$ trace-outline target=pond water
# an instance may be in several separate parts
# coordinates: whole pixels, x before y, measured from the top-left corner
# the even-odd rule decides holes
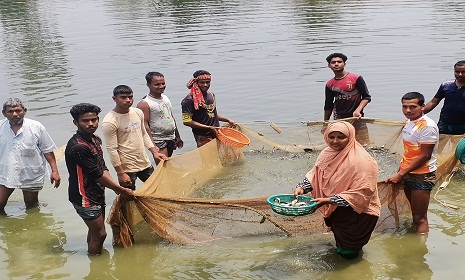
[[[453,78],[453,63],[465,59],[465,3],[460,0],[350,0],[342,1],[295,0],[219,1],[79,0],[2,0],[0,4],[0,102],[9,97],[20,97],[29,109],[27,116],[43,123],[59,147],[64,145],[75,130],[69,112],[71,106],[80,102],[94,103],[102,108],[102,116],[113,108],[112,91],[117,84],[128,84],[134,91],[136,101],[148,93],[144,77],[148,71],[159,71],[165,75],[168,87],[165,92],[171,100],[177,122],[181,124],[180,102],[188,92],[185,86],[195,70],[204,69],[212,73],[212,91],[217,94],[219,112],[241,123],[274,122],[279,124],[323,119],[324,85],[332,76],[324,57],[333,52],[344,52],[348,57],[346,70],[363,75],[374,100],[365,108],[366,117],[403,120],[399,99],[407,91],[418,91],[431,99],[442,81]],[[8,216],[0,218],[0,276],[4,279],[251,279],[449,279],[465,275],[461,261],[465,256],[464,209],[449,210],[432,199],[429,212],[431,230],[428,236],[417,237],[409,226],[395,234],[373,236],[358,261],[348,262],[335,256],[332,236],[326,239],[274,236],[264,236],[222,241],[196,246],[179,246],[151,238],[126,249],[112,248],[110,227],[103,256],[90,259],[86,254],[86,227],[67,200],[67,171],[61,160],[62,185],[58,190],[46,185],[40,194],[41,208],[25,212],[20,192],[13,193],[6,210]],[[276,193],[288,190],[312,164],[294,166],[296,161],[291,160],[287,169],[270,186]],[[464,173],[461,169],[449,185],[445,199],[458,206],[465,202]],[[195,148],[195,143],[189,129],[180,124],[180,133],[186,145],[177,155]],[[273,171],[251,161],[251,169],[237,168],[243,175]],[[227,198],[249,194],[248,190],[238,190],[223,193]],[[428,115],[438,120],[440,106]],[[225,174],[223,180],[237,179],[237,174]],[[110,206],[115,196],[108,190],[107,202]],[[243,180],[258,184],[256,179]]]

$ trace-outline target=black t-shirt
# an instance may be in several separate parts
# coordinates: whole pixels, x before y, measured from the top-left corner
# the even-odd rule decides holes
[[[181,102],[182,112],[183,115],[187,114],[191,115],[192,120],[199,123],[209,126],[219,127],[219,122],[217,113],[216,106],[212,112],[214,115],[213,117],[209,116],[208,110],[199,105],[199,110],[195,110],[194,105],[193,99],[191,95],[187,95]],[[193,135],[214,136],[211,130],[206,130],[202,129],[192,128]],[[204,96],[205,104],[208,105],[215,104],[215,96],[212,92],[207,92]]]
[[[65,158],[69,176],[69,184],[68,191],[69,201],[77,206],[88,207],[95,205],[105,205],[105,198],[104,187],[99,184],[95,180],[103,176],[104,170],[108,170],[103,159],[103,152],[101,148],[102,140],[97,136],[93,134],[91,139],[78,132],[68,141],[65,151]]]
[[[348,73],[343,79],[337,79],[333,78],[327,82],[325,89],[325,101],[324,110],[334,110],[334,119],[339,119],[353,117],[353,113],[357,108],[362,100],[366,100],[371,101],[371,97],[363,77],[357,74],[352,73]],[[364,117],[363,109],[361,113]]]

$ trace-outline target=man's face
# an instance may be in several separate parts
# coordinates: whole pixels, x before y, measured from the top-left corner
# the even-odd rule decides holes
[[[97,130],[99,122],[99,119],[96,113],[90,112],[84,114],[80,116],[78,120],[74,120],[73,123],[77,126],[78,130],[84,133],[85,134],[93,134]]]
[[[343,71],[345,66],[345,63],[342,58],[338,57],[333,57],[328,65],[329,68],[334,71]]]
[[[148,87],[151,93],[155,95],[160,95],[165,92],[164,91],[166,87],[166,85],[164,77],[153,76],[151,82],[147,84]]]
[[[5,110],[3,111],[3,115],[7,118],[11,126],[12,125],[18,125],[22,123],[25,116],[27,110],[25,109],[21,106],[17,106],[13,107],[7,106]]]
[[[123,94],[118,94],[115,96],[113,96],[113,100],[116,102],[116,106],[120,108],[124,108],[126,109],[132,106],[133,102],[133,93],[125,93]]]
[[[402,100],[402,111],[405,116],[406,117],[410,120],[415,120],[419,118],[423,115],[423,111],[425,104],[421,105],[418,104],[419,100],[417,99],[412,99],[410,100]]]
[[[197,83],[199,87],[202,92],[207,92],[210,86],[211,79],[201,79],[197,80]]]
[[[454,69],[454,75],[456,79],[462,83],[465,83],[465,66],[455,66]]]

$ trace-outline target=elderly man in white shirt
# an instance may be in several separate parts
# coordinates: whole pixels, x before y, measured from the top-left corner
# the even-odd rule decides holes
[[[57,166],[54,152],[57,148],[55,144],[41,123],[24,117],[27,111],[22,102],[17,98],[9,98],[3,105],[2,113],[7,118],[0,121],[0,212],[4,212],[4,209],[10,196],[15,189],[21,189],[23,193],[23,197],[27,208],[33,207],[38,205],[38,193],[43,187],[46,173],[50,173],[47,169],[46,162],[48,162],[51,168],[50,181],[56,189],[60,183],[60,177]]]

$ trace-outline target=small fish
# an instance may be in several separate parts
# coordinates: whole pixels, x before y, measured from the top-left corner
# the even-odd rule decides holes
[[[274,203],[284,207],[299,207],[308,206],[308,203],[304,202],[298,202],[298,199],[295,199],[290,202],[281,202],[280,198],[275,198],[273,201]]]
[[[309,205],[305,202],[298,202],[293,205],[296,207],[300,207],[307,206]]]
[[[273,202],[276,204],[280,205],[281,206],[289,206],[289,203],[285,202],[281,202],[280,198],[275,198]]]

